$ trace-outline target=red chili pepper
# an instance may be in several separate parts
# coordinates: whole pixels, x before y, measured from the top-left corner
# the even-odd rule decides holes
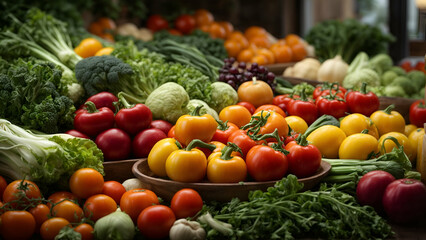
[[[423,100],[417,100],[411,104],[409,111],[409,117],[410,123],[415,125],[418,127],[424,127],[424,123],[426,123],[426,110],[425,101]]]
[[[360,91],[351,91],[346,94],[346,101],[350,112],[353,113],[360,113],[366,116],[370,116],[371,114],[379,109],[380,103],[378,96],[372,92],[367,92],[366,88],[367,84],[363,83],[361,87]]]
[[[104,107],[97,109],[94,103],[89,101],[85,103],[85,109],[79,110],[79,113],[75,116],[74,121],[74,128],[78,131],[87,135],[91,137],[95,136],[105,130],[112,128],[114,124],[114,114],[110,108]]]

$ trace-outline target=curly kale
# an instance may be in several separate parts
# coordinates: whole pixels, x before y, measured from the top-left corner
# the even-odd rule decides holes
[[[73,115],[75,108],[72,100],[69,98],[60,94],[62,72],[60,68],[52,63],[29,60],[19,59],[7,65],[2,62],[5,67],[0,74],[0,118],[5,118],[15,124],[23,126],[30,129],[37,130],[47,133],[55,133],[71,129],[73,124]]]

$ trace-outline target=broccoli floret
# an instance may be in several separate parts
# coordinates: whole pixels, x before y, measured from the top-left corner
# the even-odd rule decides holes
[[[417,92],[416,86],[414,84],[408,77],[400,76],[396,78],[395,78],[391,84],[391,86],[400,86],[404,91],[407,95],[411,95]]]
[[[407,76],[415,85],[417,89],[424,88],[425,86],[426,81],[426,77],[424,73],[421,71],[415,70],[411,70],[407,75]]]
[[[119,59],[113,56],[107,55],[102,56],[97,56],[86,58],[78,62],[75,69],[75,73],[77,80],[81,83],[85,90],[88,95],[91,96],[103,91],[109,91],[116,94],[121,91],[120,89],[128,85],[128,81],[132,77],[133,73],[131,66],[125,63]]]
[[[385,96],[394,97],[407,97],[407,95],[404,90],[401,86],[391,85],[389,85],[384,88],[384,90]]]
[[[406,72],[404,69],[398,66],[394,66],[389,69],[390,70],[394,72],[399,76],[406,76],[407,73]]]
[[[385,72],[381,77],[381,85],[384,86],[390,85],[397,76],[398,78],[398,74],[393,71],[389,70]]]

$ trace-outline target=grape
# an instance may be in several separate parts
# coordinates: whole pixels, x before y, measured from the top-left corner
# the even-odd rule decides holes
[[[257,72],[261,73],[265,73],[266,70],[264,66],[260,66],[257,68]]]
[[[232,67],[229,69],[229,73],[234,74],[238,74],[239,72],[237,68],[236,67]]]
[[[219,81],[225,82],[226,81],[226,77],[225,79],[226,75],[225,73],[220,73],[219,76]]]
[[[246,69],[246,63],[244,62],[239,62],[238,67],[241,69]]]
[[[235,81],[236,79],[236,77],[234,75],[230,74],[229,74],[225,76],[226,81]]]
[[[275,74],[271,72],[268,72],[267,74],[267,78],[268,80],[272,80],[272,82],[275,78]]]
[[[228,80],[227,83],[235,89],[236,87],[237,89],[237,86],[234,81],[230,80]]]

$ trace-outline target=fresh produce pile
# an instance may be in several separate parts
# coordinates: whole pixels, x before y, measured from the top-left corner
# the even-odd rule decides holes
[[[399,72],[387,55],[353,49],[357,54],[352,62],[348,60],[348,54],[323,61],[306,57],[307,49],[304,40],[294,34],[276,41],[261,27],[252,27],[243,32],[234,31],[231,23],[215,21],[207,10],[199,10],[164,21],[160,16],[151,16],[146,23],[149,30],[126,30],[117,28],[111,19],[99,18],[89,26],[89,32],[76,36],[65,22],[39,9],[9,8],[7,17],[1,16],[0,52],[0,235],[2,239],[219,239],[292,239],[302,237],[382,239],[395,236],[389,223],[408,224],[424,221],[426,194],[425,180],[426,166],[423,155],[425,109],[423,100],[415,101],[410,110],[409,123],[391,106],[379,111],[379,90],[383,81],[389,81],[389,86],[402,86],[404,96],[417,97],[422,93],[412,91],[397,78],[409,77],[418,90],[424,83],[424,73],[420,71]],[[104,161],[124,160],[133,158],[147,158],[148,166],[154,177],[184,184],[206,182],[213,184],[276,181],[274,186],[263,192],[259,190],[250,192],[246,202],[234,197],[230,202],[206,202],[196,190],[185,188],[175,193],[171,199],[163,199],[135,177],[121,182],[105,180]],[[287,71],[300,77],[315,77],[323,83],[315,87],[306,83],[293,86],[270,72],[263,64],[284,61],[299,61]],[[323,162],[328,162],[332,169],[319,185],[305,191],[298,179],[314,177]],[[245,41],[255,45],[236,54]],[[245,50],[252,51],[252,57],[239,58]],[[399,75],[390,79],[392,73]]]

